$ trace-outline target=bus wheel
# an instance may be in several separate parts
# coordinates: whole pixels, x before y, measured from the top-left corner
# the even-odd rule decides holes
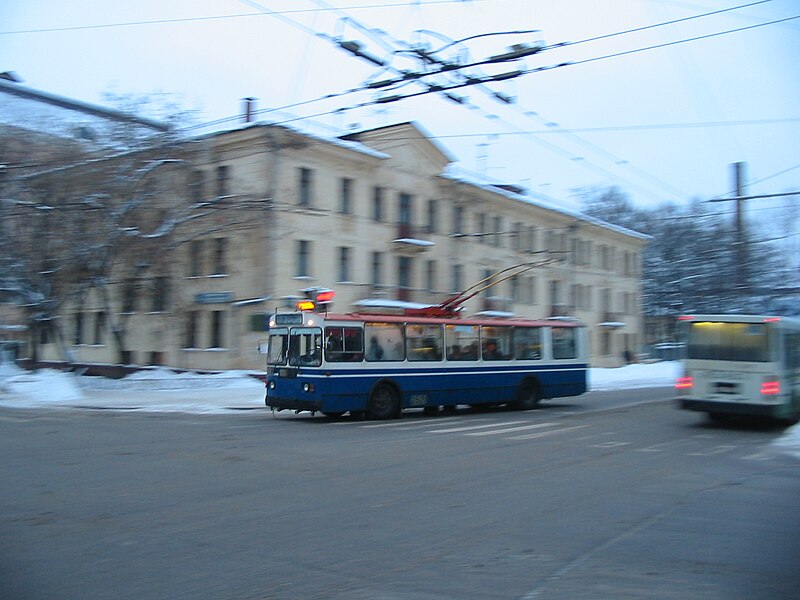
[[[369,419],[382,420],[399,417],[400,405],[399,397],[394,388],[387,384],[379,384],[373,390],[369,398],[367,409],[367,416]]]
[[[517,391],[515,400],[512,404],[512,407],[518,410],[530,410],[536,408],[540,402],[540,398],[538,386],[533,381],[526,381],[521,383]]]

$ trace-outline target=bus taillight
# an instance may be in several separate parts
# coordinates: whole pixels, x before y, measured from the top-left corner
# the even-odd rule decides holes
[[[693,388],[693,378],[690,376],[679,377],[676,381],[675,386],[676,390],[687,390]]]
[[[777,380],[770,379],[762,382],[760,390],[761,394],[765,396],[770,396],[779,395],[781,391],[780,388],[780,382]]]

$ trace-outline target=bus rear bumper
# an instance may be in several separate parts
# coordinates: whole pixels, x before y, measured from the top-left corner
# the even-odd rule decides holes
[[[678,403],[680,408],[690,410],[711,413],[737,415],[747,415],[769,417],[783,417],[782,405],[744,403],[736,402],[716,401],[687,398],[679,398]]]

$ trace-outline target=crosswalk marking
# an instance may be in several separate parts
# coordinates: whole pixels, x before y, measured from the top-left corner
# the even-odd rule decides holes
[[[471,436],[482,436],[497,435],[519,431],[542,428],[555,425],[555,423],[540,423],[516,427],[508,427],[501,429],[490,431],[467,433],[464,435]]]
[[[590,425],[581,425],[579,426],[575,426],[557,429],[552,430],[543,432],[522,435],[516,436],[512,436],[508,439],[523,440],[534,439],[560,433],[564,433],[570,431],[577,430],[585,428],[590,427]]]
[[[525,421],[514,421],[510,422],[496,422],[488,424],[459,427],[445,428],[436,430],[432,430],[428,433],[450,433],[466,431],[477,429],[481,429],[500,426],[513,425],[527,422]],[[477,435],[475,434],[467,434],[470,435]]]

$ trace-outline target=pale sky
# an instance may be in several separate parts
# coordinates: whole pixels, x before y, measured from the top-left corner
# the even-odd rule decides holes
[[[800,0],[559,0],[136,0],[6,0],[0,3],[0,71],[15,71],[29,88],[103,105],[103,92],[130,94],[168,93],[184,107],[198,110],[199,123],[240,115],[242,97],[256,97],[259,109],[277,108],[302,116],[320,114],[318,120],[341,131],[416,120],[463,168],[570,203],[577,187],[616,185],[642,206],[725,195],[731,191],[731,163],[745,162],[752,195],[800,190]],[[412,80],[397,88],[363,89],[369,82],[397,78],[400,70],[418,74],[425,67],[406,50],[423,47],[449,61],[476,62],[507,52],[510,45],[543,43],[550,48],[516,62],[475,67],[465,72],[479,78],[516,71],[533,71],[508,80],[450,90],[465,101],[459,105],[434,92],[390,103],[373,104],[380,97],[418,93],[424,89]],[[336,41],[358,41],[363,51],[385,62],[382,68],[338,48]],[[459,77],[453,73],[422,79],[429,84],[452,85]],[[285,113],[262,113],[258,119],[284,120]],[[512,105],[497,101],[494,92],[516,99]]]

